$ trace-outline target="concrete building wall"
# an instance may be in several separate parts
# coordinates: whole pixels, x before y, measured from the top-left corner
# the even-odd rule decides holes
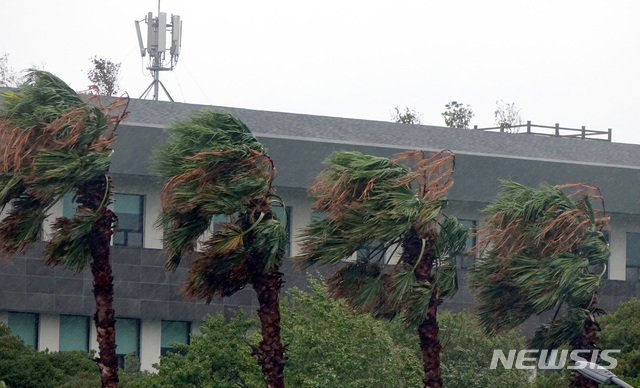
[[[187,302],[181,294],[180,289],[188,268],[188,263],[182,263],[175,273],[165,273],[164,266],[166,258],[162,251],[161,232],[154,225],[160,210],[160,184],[146,176],[114,176],[115,191],[124,194],[139,194],[144,196],[144,248],[112,247],[112,257],[115,295],[114,306],[118,318],[140,318],[140,359],[143,370],[152,370],[152,365],[160,360],[162,320],[189,321],[193,333],[197,333],[202,318],[208,314],[222,314],[228,317],[237,309],[254,310],[258,307],[256,298],[250,286],[227,298],[216,298],[208,305],[201,302]],[[59,347],[60,314],[71,314],[92,317],[95,309],[95,303],[92,291],[92,278],[89,269],[77,275],[61,267],[45,267],[42,262],[43,242],[24,254],[18,254],[10,261],[0,261],[0,322],[8,322],[8,312],[39,312],[39,350],[57,351]],[[640,215],[612,214],[610,234],[612,256],[608,271],[609,279],[605,280],[599,296],[600,305],[607,310],[614,310],[619,302],[633,296],[640,297],[640,286],[637,279],[630,279],[626,264],[626,232],[640,232]],[[300,231],[310,222],[312,200],[307,197],[305,189],[277,188],[279,194],[290,209],[291,235],[291,255],[299,254]],[[460,259],[459,290],[454,297],[445,301],[442,307],[454,311],[473,308],[474,299],[466,284],[466,272]],[[450,201],[445,213],[466,220],[481,220],[485,203]],[[296,270],[290,260],[285,260],[283,267],[285,287],[306,287],[308,274]],[[90,348],[97,351],[96,331],[91,318]],[[63,214],[62,204],[56,204],[52,209],[51,220]],[[332,272],[332,268],[312,268],[310,272],[315,274],[317,270],[326,275]],[[50,230],[45,227],[44,240]]]

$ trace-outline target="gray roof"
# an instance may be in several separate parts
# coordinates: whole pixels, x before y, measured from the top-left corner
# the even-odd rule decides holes
[[[409,125],[378,121],[297,114],[191,104],[132,99],[129,108],[131,113],[125,122],[131,125],[143,127],[148,126],[165,127],[178,119],[187,117],[194,112],[206,109],[228,112],[242,120],[259,137],[293,139],[365,146],[386,147],[397,149],[450,150],[458,154],[552,161],[615,167],[640,168],[640,145],[521,134],[498,133],[422,125]]]

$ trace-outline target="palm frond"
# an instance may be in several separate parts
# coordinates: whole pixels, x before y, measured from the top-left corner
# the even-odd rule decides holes
[[[0,173],[0,206],[33,211],[33,214],[20,214],[21,222],[10,215],[3,220],[4,229],[0,230],[0,241],[5,252],[25,249],[36,240],[48,209],[62,198],[65,193],[73,191],[97,178],[102,179],[109,169],[112,144],[115,140],[115,126],[126,116],[126,108],[116,116],[111,115],[121,101],[117,99],[114,104],[107,107],[93,105],[85,101],[60,79],[47,72],[32,70],[18,89],[4,94],[4,98],[0,107],[0,157],[3,161]],[[63,242],[68,236],[56,236],[57,232],[68,231],[69,224],[59,228],[55,227],[52,238]],[[30,209],[23,208],[25,203],[36,204]],[[50,262],[58,262],[64,256],[59,256]],[[110,125],[114,128],[111,132],[106,131]]]
[[[47,265],[65,265],[75,273],[81,272],[88,264],[92,259],[91,253],[89,249],[89,244],[90,234],[95,224],[98,215],[94,212],[84,206],[79,206],[76,211],[72,219],[62,217],[57,219],[53,226],[52,238],[47,245],[45,252],[46,262]]]
[[[253,277],[278,267],[281,263],[286,239],[286,230],[270,208],[275,191],[272,185],[275,174],[274,166],[264,147],[253,135],[247,126],[235,117],[210,111],[203,111],[168,127],[169,140],[153,154],[153,169],[164,184],[161,197],[162,209],[156,225],[165,228],[163,241],[169,257],[165,267],[170,271],[176,268],[182,256],[189,254],[194,257],[183,290],[189,298],[210,300],[215,295],[228,296],[252,282]],[[210,228],[216,215],[233,216],[233,222],[217,224],[221,227],[202,243],[203,252],[195,252],[195,247],[204,233]]]
[[[607,220],[603,217],[596,217],[591,201],[602,202],[601,196],[583,196],[576,202],[561,190],[565,187],[576,189],[575,185],[559,187],[543,185],[538,188],[530,188],[514,182],[505,181],[503,190],[496,201],[486,209],[488,216],[486,222],[487,226],[480,231],[480,238],[475,250],[482,255],[470,272],[470,286],[476,289],[480,319],[488,332],[494,333],[513,328],[521,324],[531,316],[541,314],[554,308],[564,302],[570,307],[545,333],[565,339],[572,333],[562,322],[570,326],[584,318],[580,313],[580,306],[589,305],[601,282],[602,273],[591,273],[594,267],[606,263],[610,254],[609,248],[600,230]],[[594,192],[590,189],[579,192]]]

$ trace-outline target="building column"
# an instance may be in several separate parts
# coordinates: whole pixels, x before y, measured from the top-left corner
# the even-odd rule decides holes
[[[140,329],[141,330],[140,337],[141,344],[140,345],[140,358],[141,370],[153,372],[154,371],[153,364],[158,363],[160,359],[161,347],[162,326],[162,322],[160,321],[141,320]]]
[[[40,313],[39,316],[38,341],[38,350],[43,351],[47,349],[52,352],[56,352],[59,350],[60,330],[60,320],[59,315],[47,314]]]

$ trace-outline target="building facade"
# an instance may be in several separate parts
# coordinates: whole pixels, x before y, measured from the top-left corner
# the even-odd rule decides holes
[[[533,186],[541,184],[590,183],[601,189],[611,221],[608,232],[612,253],[604,283],[599,295],[599,305],[606,310],[616,310],[618,303],[640,295],[640,168],[640,146],[599,141],[480,131],[251,110],[132,99],[129,109],[131,113],[119,128],[111,169],[115,190],[114,209],[119,217],[119,229],[113,240],[112,257],[114,276],[118,355],[138,351],[143,369],[149,370],[170,347],[169,342],[186,342],[207,314],[228,316],[236,309],[256,310],[257,302],[252,289],[243,289],[231,297],[214,300],[208,305],[201,302],[187,302],[179,292],[188,264],[184,261],[175,273],[165,273],[160,230],[154,226],[160,210],[161,183],[149,172],[151,151],[166,139],[165,128],[176,120],[206,108],[231,113],[244,122],[268,149],[277,169],[276,187],[287,206],[287,224],[290,231],[289,251],[294,256],[298,253],[297,234],[311,219],[311,201],[305,193],[323,167],[322,161],[334,151],[347,150],[388,157],[402,151],[420,149],[427,151],[452,150],[456,156],[455,183],[448,196],[447,212],[473,227],[482,219],[481,210],[496,197],[502,178]],[[90,270],[75,276],[64,268],[45,266],[41,258],[48,234],[45,228],[43,241],[27,252],[0,263],[0,320],[8,323],[12,331],[39,350],[61,351],[79,349],[97,349],[96,336],[92,318],[95,308]],[[473,297],[466,286],[465,273],[473,259],[459,258],[460,290],[442,306],[455,311],[473,308]],[[307,274],[296,271],[290,261],[285,261],[285,288],[306,285]],[[52,208],[51,220],[74,211],[69,197]]]

